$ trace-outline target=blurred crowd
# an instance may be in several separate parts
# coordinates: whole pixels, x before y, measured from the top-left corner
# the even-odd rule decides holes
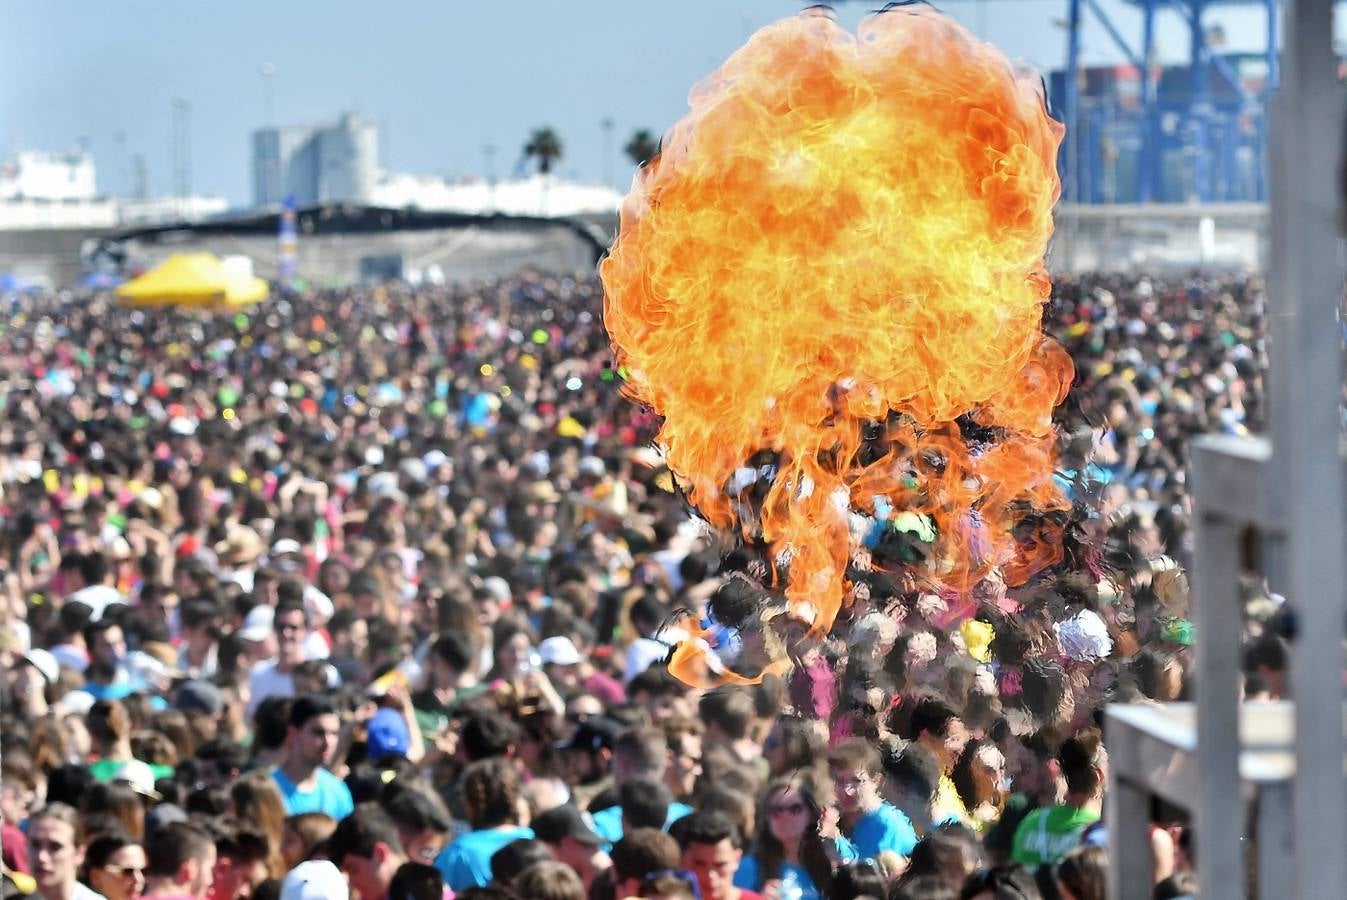
[[[369,287],[309,292],[225,315],[118,309],[106,295],[28,294],[1,296],[0,343],[0,792],[5,896],[291,900],[468,898],[773,900],[1104,897],[1109,823],[1101,820],[1108,763],[1099,728],[1102,704],[1183,698],[1193,642],[1185,574],[1190,558],[1184,446],[1193,434],[1258,432],[1263,422],[1264,319],[1262,285],[1252,278],[1087,277],[1057,282],[1044,322],[1075,358],[1078,383],[1061,411],[1061,485],[1077,501],[1067,559],[1048,576],[1011,590],[989,578],[971,599],[892,591],[857,591],[825,641],[801,648],[790,670],[752,685],[691,689],[666,664],[685,621],[733,621],[727,611],[774,601],[760,559],[701,527],[650,444],[657,422],[624,400],[602,322],[601,287],[594,276],[530,274],[448,287]],[[1286,665],[1275,594],[1247,583],[1247,696],[1280,696]],[[1185,814],[1157,806],[1150,829],[1156,898],[1195,895]]]

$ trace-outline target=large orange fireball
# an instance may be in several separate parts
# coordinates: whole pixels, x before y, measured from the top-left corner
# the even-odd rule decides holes
[[[807,13],[765,28],[690,94],[691,111],[665,135],[661,153],[639,172],[621,210],[620,235],[600,271],[606,291],[606,323],[632,397],[664,417],[658,440],[689,500],[712,525],[769,545],[793,615],[821,634],[844,602],[848,562],[872,558],[876,537],[903,531],[927,551],[908,563],[918,584],[963,592],[991,573],[1017,584],[1061,558],[1060,539],[1051,522],[1068,504],[1051,480],[1056,448],[1051,416],[1073,377],[1070,359],[1040,328],[1050,287],[1043,263],[1059,187],[1055,159],[1063,128],[1047,115],[1038,79],[1016,72],[1002,54],[932,8],[911,5],[870,16],[855,37],[824,15]]]

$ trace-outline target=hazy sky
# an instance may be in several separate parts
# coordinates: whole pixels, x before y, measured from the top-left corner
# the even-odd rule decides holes
[[[460,176],[484,172],[487,145],[495,145],[495,173],[509,174],[531,127],[552,125],[565,143],[561,174],[596,182],[608,174],[618,187],[630,182],[630,166],[620,149],[634,129],[645,127],[659,134],[685,112],[688,88],[715,68],[756,29],[803,8],[791,0],[682,0],[658,3],[635,0],[535,0],[460,2],[233,0],[229,2],[0,0],[7,46],[0,58],[0,161],[21,149],[68,150],[85,138],[95,154],[101,191],[117,194],[129,189],[131,155],[145,156],[152,194],[171,189],[171,102],[177,96],[191,103],[191,184],[195,192],[223,194],[239,205],[250,201],[249,134],[265,120],[262,63],[273,63],[274,118],[280,123],[323,121],[351,109],[384,128],[381,163],[390,170]],[[937,4],[1010,54],[1044,69],[1060,68],[1065,57],[1065,0],[960,0]],[[1264,39],[1264,23],[1256,7],[1212,10],[1207,21],[1223,24],[1235,49],[1256,49]],[[1123,57],[1088,15],[1083,42],[1088,63],[1119,62]],[[1172,60],[1186,53],[1186,38],[1174,13],[1165,13],[1160,34],[1161,55]],[[1139,45],[1140,15],[1121,0],[1099,0],[1129,38]],[[875,3],[837,3],[840,22],[851,28]],[[603,118],[614,120],[611,153],[604,154]]]

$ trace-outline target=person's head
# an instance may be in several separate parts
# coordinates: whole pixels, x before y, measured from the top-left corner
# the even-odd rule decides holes
[[[859,898],[882,898],[887,893],[884,875],[877,863],[867,859],[844,864],[838,867],[834,877],[832,900],[859,900]]]
[[[464,674],[474,671],[478,658],[470,639],[462,633],[446,633],[439,636],[431,646],[429,656],[431,677],[435,687],[445,689],[456,686]]]
[[[542,640],[538,647],[538,654],[548,678],[558,690],[568,694],[580,689],[582,681],[582,657],[574,642],[569,637],[562,635],[553,635]],[[554,605],[553,609],[563,608]]]
[[[212,823],[216,850],[216,863],[213,875],[213,896],[219,898],[247,898],[252,896],[254,890],[272,874],[269,865],[271,853],[268,839],[262,831],[236,820],[218,820]]]
[[[904,874],[905,881],[928,875],[938,877],[948,884],[961,884],[984,864],[983,848],[975,832],[962,824],[944,823],[927,832],[917,844],[910,857],[908,868]]]
[[[508,824],[516,824],[520,811],[520,785],[518,773],[514,765],[503,759],[493,758],[472,763],[464,771],[462,778],[462,795],[469,823],[475,829],[486,829]]]
[[[621,732],[621,726],[614,720],[605,716],[588,717],[577,725],[570,740],[564,745],[562,759],[565,773],[572,784],[590,784],[600,780],[610,773],[615,745]]]
[[[328,841],[328,856],[347,876],[353,889],[359,893],[363,900],[384,900],[388,895],[389,886],[396,871],[408,860],[400,841],[396,824],[381,808],[367,804],[340,821]]]
[[[85,881],[95,892],[110,900],[138,900],[144,889],[147,860],[144,848],[125,834],[109,833],[98,836],[90,842],[85,854]]]
[[[100,700],[93,704],[85,718],[90,737],[96,748],[106,755],[108,750],[125,741],[129,742],[132,729],[130,716],[124,704],[117,700]]]
[[[766,793],[764,803],[764,815],[760,816],[761,828],[776,841],[782,844],[797,842],[816,829],[823,815],[823,808],[805,778],[790,778],[772,782]]]
[[[547,845],[556,859],[580,871],[587,870],[604,840],[594,830],[584,814],[573,805],[568,803],[545,811],[535,816],[531,826],[538,839]]]
[[[1102,736],[1098,729],[1086,728],[1064,742],[1058,752],[1062,774],[1066,783],[1067,801],[1078,804],[1098,799],[1102,794],[1107,778],[1107,755],[1102,743]]]
[[[1196,874],[1190,871],[1175,874],[1163,880],[1156,885],[1152,894],[1153,900],[1188,900],[1200,896],[1200,885]]]
[[[432,865],[416,862],[408,862],[399,867],[389,885],[388,896],[391,900],[442,900],[445,886],[443,878],[439,870]]]
[[[824,757],[826,750],[826,740],[818,722],[794,715],[785,715],[776,720],[764,741],[763,750],[772,777],[781,777],[795,771],[808,768]]]
[[[474,762],[491,758],[508,756],[512,752],[520,738],[519,727],[503,714],[493,710],[483,710],[472,715],[465,721],[460,734],[460,745],[468,760]]]
[[[294,699],[290,697],[272,696],[266,698],[259,704],[253,717],[254,730],[252,747],[255,754],[275,752],[285,745],[289,730],[289,725]]]
[[[882,779],[880,756],[869,740],[858,737],[845,740],[830,752],[828,758],[829,769],[838,806],[843,815],[862,815],[878,808],[881,802],[880,785]]]
[[[678,868],[680,858],[680,850],[676,840],[659,829],[639,828],[625,833],[623,837],[615,843],[611,852],[613,867],[613,882],[616,897],[621,898],[638,895],[641,883],[650,873]]]
[[[989,803],[995,804],[1002,793],[1007,771],[1005,758],[996,744],[989,739],[978,739],[968,743],[951,773],[951,778],[966,807],[971,810],[982,804]]]
[[[702,772],[702,754],[704,729],[698,720],[686,718],[677,718],[666,721],[663,728],[668,752],[668,765],[664,781],[676,799],[684,800],[692,796],[696,789],[697,781]]]
[[[328,678],[329,663],[323,659],[313,659],[302,661],[294,666],[292,674],[295,695],[322,693],[327,689],[329,683]]]
[[[757,832],[757,804],[751,789],[741,789],[723,784],[713,784],[701,791],[697,799],[696,807],[698,811],[721,813],[729,818],[745,841]]]
[[[281,850],[286,869],[292,869],[301,862],[310,858],[317,847],[325,843],[336,829],[337,821],[328,815],[321,813],[305,813],[288,817],[285,821]]]
[[[273,623],[277,644],[278,663],[288,668],[298,665],[304,659],[303,644],[308,632],[308,618],[302,601],[289,598],[278,601],[273,618]]]
[[[1048,729],[1041,729],[1020,740],[1008,742],[1006,760],[1007,772],[1016,790],[1049,805],[1055,804],[1062,788],[1060,764],[1057,757],[1057,739],[1055,733]]]
[[[295,699],[291,707],[286,740],[290,760],[301,767],[314,768],[329,765],[335,753],[340,729],[340,722],[335,705],[328,697],[320,695],[306,695]]]
[[[447,842],[451,831],[450,815],[429,786],[413,787],[398,790],[391,796],[384,795],[383,806],[398,829],[399,839],[409,860],[431,864]]]
[[[739,831],[729,817],[721,813],[697,811],[687,816],[679,822],[678,837],[682,852],[681,866],[696,876],[702,900],[727,900],[733,894],[733,879],[743,855],[742,841]]]
[[[537,862],[522,871],[513,882],[518,894],[531,900],[586,900],[586,893],[582,882],[574,870],[563,864],[554,860]]]
[[[668,744],[663,734],[658,730],[648,727],[638,727],[623,732],[617,740],[613,749],[613,773],[615,781],[620,784],[637,777],[660,779],[664,778],[668,759]]]
[[[909,879],[905,879],[894,886],[888,895],[888,900],[959,900],[958,890],[938,876],[926,875]]]
[[[737,687],[719,689],[706,693],[699,702],[699,714],[706,727],[707,742],[724,743],[742,740],[747,737],[754,717],[754,704],[752,694],[748,691]]]
[[[502,677],[514,678],[521,672],[528,662],[533,650],[532,640],[527,630],[517,624],[504,624],[496,629],[493,640],[494,657],[496,661],[496,670]]]
[[[0,772],[0,815],[6,823],[21,823],[26,821],[37,796],[35,780],[29,766],[19,763],[11,758]]]
[[[85,796],[80,808],[81,813],[87,816],[107,814],[115,818],[128,836],[138,841],[144,837],[144,825],[145,805],[141,797],[131,785],[122,781],[96,783]],[[145,781],[152,781],[152,775],[145,771],[144,775]],[[127,765],[140,769],[140,764],[132,762]]]
[[[826,895],[831,889],[832,865],[819,830],[825,815],[823,802],[816,793],[813,781],[809,777],[794,776],[772,782],[766,792],[759,827],[757,853],[765,875],[769,880],[781,877],[787,848],[795,848],[801,866],[807,871],[817,890]]]
[[[220,634],[219,630],[223,617],[220,607],[210,599],[196,598],[182,604],[179,615],[183,635],[191,646],[206,645],[218,641]]]
[[[1020,864],[1007,864],[975,872],[967,878],[960,893],[960,900],[1043,900],[1032,871]]]
[[[1056,866],[1055,875],[1060,900],[1107,900],[1108,856],[1104,848],[1096,846],[1081,846],[1070,851]]]
[[[184,894],[199,900],[205,900],[211,890],[217,854],[213,839],[199,828],[186,822],[173,822],[157,829],[147,845],[147,880],[160,882],[172,892]]]
[[[238,779],[230,789],[230,797],[235,817],[264,833],[271,847],[279,848],[283,838],[286,815],[285,802],[275,781],[266,770],[255,770]]]
[[[918,701],[910,720],[910,731],[913,738],[933,752],[939,761],[943,772],[951,771],[969,737],[967,730],[957,713],[949,704],[939,698],[929,697]]]
[[[249,751],[239,743],[223,738],[215,738],[197,747],[194,757],[200,765],[198,770],[201,780],[207,785],[211,786],[232,784],[247,765]]]
[[[520,874],[530,866],[538,862],[553,861],[554,857],[548,845],[542,841],[528,838],[518,838],[504,845],[491,856],[490,865],[493,883],[499,886],[512,886]]]
[[[672,797],[662,781],[648,776],[638,776],[623,782],[619,788],[619,799],[625,828],[654,827],[664,827],[672,801]]]
[[[346,879],[333,862],[327,860],[308,860],[288,872],[282,882],[270,881],[260,887],[256,895],[257,900],[343,900],[349,900],[350,888]]]
[[[695,876],[685,871],[664,870],[647,876],[640,885],[640,896],[646,900],[704,900],[706,894],[698,888]]]
[[[128,649],[126,639],[121,626],[111,619],[105,618],[96,622],[92,622],[85,628],[84,636],[91,663],[115,669],[125,661]]]
[[[30,817],[27,832],[27,841],[31,871],[41,893],[48,896],[59,896],[70,890],[76,879],[79,868],[83,862],[85,851],[79,813],[71,806],[61,803],[51,803]]]
[[[652,720],[658,724],[676,716],[695,716],[697,712],[690,700],[691,695],[680,681],[668,671],[667,666],[660,664],[651,666],[629,681],[627,694],[631,702],[640,708],[648,711]]]

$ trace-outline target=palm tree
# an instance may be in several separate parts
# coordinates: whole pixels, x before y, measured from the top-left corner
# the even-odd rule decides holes
[[[544,126],[533,130],[523,150],[526,159],[536,159],[539,171],[544,174],[549,174],[555,164],[563,156],[563,146],[561,140],[552,128]]]
[[[658,154],[661,146],[648,129],[640,129],[633,133],[623,150],[638,167],[645,164]]]

